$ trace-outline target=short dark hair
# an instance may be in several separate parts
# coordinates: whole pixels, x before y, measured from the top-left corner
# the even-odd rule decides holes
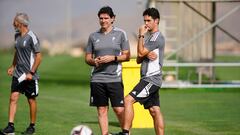
[[[115,17],[115,15],[111,7],[107,6],[105,6],[101,8],[98,13],[98,17],[100,17],[100,14],[104,14],[102,13],[108,14],[111,18]]]
[[[143,13],[143,16],[147,15],[152,17],[154,19],[159,19],[160,21],[160,15],[157,9],[155,8],[150,8],[146,9]]]

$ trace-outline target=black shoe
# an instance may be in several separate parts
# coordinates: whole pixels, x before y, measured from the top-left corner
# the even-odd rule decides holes
[[[129,135],[129,133],[126,133],[121,132],[117,133],[112,133],[109,135]]]
[[[15,135],[14,130],[15,130],[14,127],[15,126],[9,125],[8,126],[4,128],[1,132],[1,134],[6,135]]]
[[[33,135],[35,132],[35,128],[33,126],[29,126],[23,133],[22,131],[22,135]]]

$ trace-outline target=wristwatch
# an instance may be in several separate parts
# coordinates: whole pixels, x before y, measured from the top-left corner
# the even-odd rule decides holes
[[[30,74],[32,75],[36,74],[34,72],[30,71]]]
[[[115,56],[114,61],[117,62],[117,56]]]

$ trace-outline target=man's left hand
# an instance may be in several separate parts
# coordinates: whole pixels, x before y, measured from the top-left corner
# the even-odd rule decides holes
[[[26,76],[26,80],[30,80],[28,81],[32,80],[33,75],[31,73],[27,73]]]

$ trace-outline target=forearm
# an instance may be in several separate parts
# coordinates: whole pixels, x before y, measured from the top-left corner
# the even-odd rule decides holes
[[[95,66],[95,60],[92,58],[88,59],[85,59],[85,61],[88,65],[93,66]]]
[[[137,49],[137,58],[136,62],[139,64],[140,63],[142,63],[143,59],[147,56],[149,52],[144,46],[144,41],[143,37],[139,37]]]
[[[138,41],[137,52],[137,56],[140,57],[145,57],[143,56],[147,54],[144,53],[144,38],[143,37],[139,37]]]
[[[130,59],[130,51],[128,50],[129,51],[124,51],[123,50],[122,55],[116,56],[116,58],[114,60],[116,59],[117,62],[122,62],[131,60]]]
[[[88,65],[92,66],[96,66],[95,61],[95,60],[92,55],[93,54],[88,53],[86,54],[85,55],[85,61]]]
[[[139,29],[138,39],[137,52],[137,56],[139,57],[143,57],[147,55],[149,51],[144,47],[144,36],[148,30],[146,26],[147,25],[142,25]]]
[[[16,53],[15,51],[12,63],[12,65],[10,66],[15,67],[16,65]]]

